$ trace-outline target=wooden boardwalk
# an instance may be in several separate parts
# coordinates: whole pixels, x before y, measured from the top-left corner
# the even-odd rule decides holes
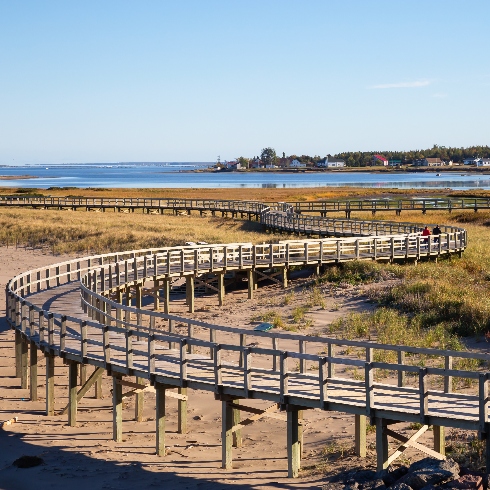
[[[434,450],[421,447],[428,454],[444,457],[444,426],[476,430],[484,439],[489,431],[488,408],[488,371],[461,371],[453,367],[459,359],[474,358],[488,363],[488,355],[294,335],[280,332],[258,332],[205,323],[171,314],[170,288],[175,277],[185,278],[186,302],[190,312],[194,310],[195,286],[205,277],[214,276],[219,305],[225,301],[225,273],[245,273],[251,299],[261,278],[268,278],[284,286],[287,282],[287,271],[290,266],[315,267],[351,260],[413,260],[462,253],[466,245],[466,231],[446,226],[437,242],[421,238],[419,225],[382,222],[352,222],[349,227],[354,237],[307,239],[260,245],[244,244],[220,244],[133,251],[87,257],[24,273],[12,279],[7,287],[7,318],[17,334],[16,350],[19,376],[24,387],[28,385],[28,370],[36,372],[37,355],[32,355],[33,350],[41,349],[47,358],[46,411],[52,414],[52,358],[60,356],[70,365],[70,387],[69,424],[75,424],[77,401],[86,386],[77,395],[75,369],[80,364],[90,364],[97,368],[89,384],[104,372],[113,377],[114,439],[121,440],[122,385],[134,388],[136,397],[141,395],[141,384],[147,379],[157,392],[157,454],[165,454],[164,405],[165,395],[178,397],[183,418],[188,388],[212,391],[222,404],[223,468],[232,465],[232,435],[243,426],[237,422],[237,411],[254,411],[237,401],[248,399],[267,400],[287,412],[289,476],[296,476],[300,465],[301,411],[308,409],[336,410],[356,415],[356,448],[359,455],[365,454],[365,425],[367,419],[377,426],[378,468],[385,468],[395,456],[387,454],[387,437],[397,435],[386,426],[400,421],[421,423],[423,427],[434,426]],[[259,216],[265,226],[322,236],[322,230],[348,234],[348,224],[343,224],[343,231],[331,229],[338,224],[323,218],[297,216],[288,205],[282,204],[275,209],[265,207]],[[473,381],[474,389],[454,392],[455,380]],[[378,382],[379,372],[392,373],[391,381]],[[143,297],[152,298],[152,303],[143,308]],[[137,383],[125,380],[126,376],[136,376]],[[31,346],[31,362],[27,356],[27,345]],[[411,443],[421,450],[415,439]]]
[[[194,211],[215,213],[220,212],[235,215],[241,214],[249,217],[254,216],[258,217],[266,207],[276,206],[276,203],[263,203],[256,201],[235,201],[231,200],[156,198],[94,198],[72,197],[8,196],[0,196],[0,207],[26,207],[42,209],[98,210],[103,211],[128,212],[142,211],[149,214],[154,213],[163,213],[166,209],[175,212],[189,212]],[[419,211],[425,214],[430,211],[451,211],[469,210],[476,211],[490,209],[490,198],[383,198],[381,199],[354,199],[299,202],[289,203],[295,213],[326,216],[330,213],[345,213],[346,218],[350,218],[352,212],[369,212],[374,215],[378,212],[395,212],[398,216],[404,211]]]

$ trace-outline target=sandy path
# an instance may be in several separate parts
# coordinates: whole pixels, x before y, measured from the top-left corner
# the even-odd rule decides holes
[[[167,400],[167,456],[163,458],[155,456],[155,435],[154,424],[155,396],[151,393],[145,393],[145,422],[134,422],[134,400],[127,397],[123,414],[125,438],[121,444],[112,441],[111,379],[104,377],[102,399],[95,399],[92,390],[79,404],[77,428],[67,427],[67,416],[45,417],[44,412],[44,362],[41,358],[39,373],[39,402],[29,402],[29,391],[20,389],[14,366],[13,331],[7,330],[3,309],[0,324],[0,420],[7,420],[15,416],[20,418],[17,423],[0,430],[0,489],[11,490],[33,488],[34,481],[36,490],[51,489],[133,489],[137,488],[228,489],[238,488],[265,489],[321,488],[323,479],[319,473],[307,472],[297,480],[287,479],[286,438],[286,422],[268,417],[243,429],[243,447],[233,450],[234,469],[227,471],[221,469],[221,404],[211,393],[189,390],[188,434],[177,434],[177,400]],[[227,295],[225,306],[218,312],[216,297],[198,298],[195,317],[217,323],[253,328],[250,318],[259,311],[269,308],[281,309],[284,292],[274,287],[260,288],[254,301],[246,299],[246,291],[237,291]],[[303,467],[315,465],[322,450],[338,444],[352,449],[354,442],[354,416],[310,409],[305,414],[304,452]],[[2,248],[1,253],[0,285],[4,289],[7,279],[20,272],[39,266],[64,260],[70,257],[46,255],[38,251]],[[310,314],[316,325],[312,330],[318,330],[348,311],[370,308],[369,304],[351,292],[333,291],[324,309],[317,309]],[[62,409],[67,403],[67,370],[58,358],[56,364],[56,410]],[[17,470],[11,463],[21,455],[40,455],[46,464],[34,468]],[[250,400],[247,405],[265,408],[268,403]],[[184,312],[184,306],[175,301],[174,310]],[[303,279],[297,279],[297,290],[301,291]],[[301,292],[294,300],[301,303]]]

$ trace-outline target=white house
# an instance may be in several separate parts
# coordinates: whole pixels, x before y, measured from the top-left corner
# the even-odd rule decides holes
[[[306,167],[306,164],[302,163],[297,159],[295,159],[289,163],[289,167],[294,168],[302,168]]]
[[[345,162],[344,160],[329,156],[328,156],[316,163],[316,166],[320,168],[336,168],[343,167],[345,166]]]
[[[464,158],[463,163],[465,165],[478,165],[478,162],[482,159],[478,157],[467,157],[469,158]]]
[[[476,164],[478,167],[485,166],[490,166],[490,158],[481,158]]]

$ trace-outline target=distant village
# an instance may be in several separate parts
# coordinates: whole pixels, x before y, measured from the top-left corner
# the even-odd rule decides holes
[[[347,166],[345,160],[328,155],[324,158],[313,161],[310,159],[302,162],[301,158],[276,157],[274,163],[270,163],[270,161],[265,161],[258,157],[250,159],[239,158],[238,160],[221,162],[219,159],[215,167],[218,169],[231,171],[249,169],[296,169],[300,168],[307,169],[335,169],[342,168]],[[459,162],[454,162],[451,160],[443,160],[440,158],[421,158],[409,160],[404,160],[392,158],[387,158],[380,154],[373,154],[371,161],[371,167],[424,167],[465,166],[490,167],[490,158],[468,157]]]

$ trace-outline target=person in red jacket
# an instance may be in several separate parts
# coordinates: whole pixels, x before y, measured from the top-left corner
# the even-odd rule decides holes
[[[431,234],[430,230],[429,229],[426,225],[422,232],[422,236],[425,237],[423,241],[424,243],[428,243],[428,238]]]

